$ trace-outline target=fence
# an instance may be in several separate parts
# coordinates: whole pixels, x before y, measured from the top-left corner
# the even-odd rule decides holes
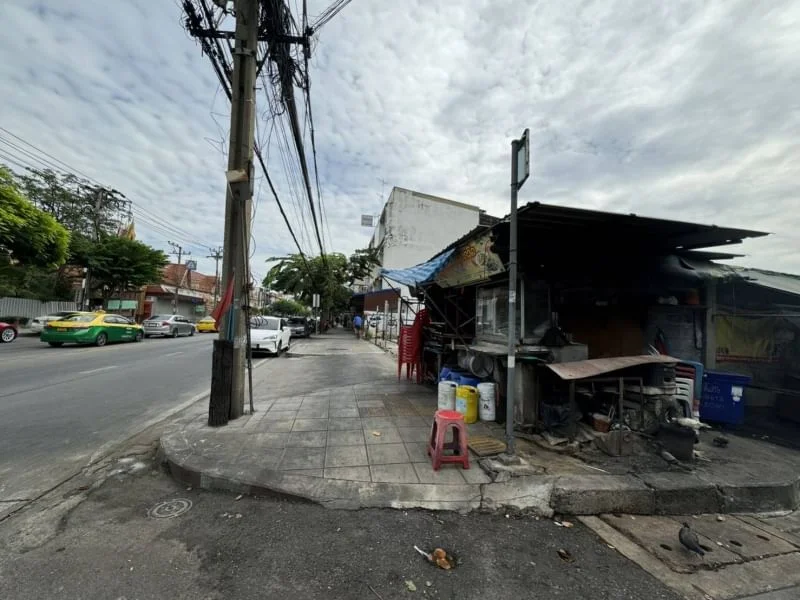
[[[33,299],[28,299],[4,297],[0,299],[0,319],[7,318],[21,325],[26,325],[28,321],[36,317],[60,311],[78,310],[76,302],[68,302],[56,301],[44,302]]]

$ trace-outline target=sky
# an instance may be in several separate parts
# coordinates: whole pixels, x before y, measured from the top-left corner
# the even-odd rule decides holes
[[[349,253],[368,244],[372,231],[359,225],[361,214],[378,214],[394,185],[477,205],[496,216],[507,214],[510,142],[528,128],[531,132],[531,177],[520,193],[520,203],[533,201],[760,230],[774,234],[731,249],[748,255],[737,263],[800,274],[800,3],[789,0],[717,0],[651,3],[634,0],[457,0],[421,1],[355,0],[316,33],[310,68],[311,93],[324,221],[325,250]],[[215,270],[207,248],[222,245],[229,108],[208,60],[184,29],[177,0],[4,0],[0,9],[5,34],[0,39],[0,126],[91,178],[118,189],[134,202],[139,239],[168,251],[168,239],[182,244],[206,274]],[[307,207],[292,191],[280,148],[281,130],[269,120],[266,90],[259,89],[259,134],[279,194],[305,251],[315,252]],[[251,266],[257,277],[267,273],[266,258],[293,252],[293,243],[266,185],[258,179]],[[0,130],[0,162],[36,163],[19,140]],[[320,14],[330,0],[309,0],[309,14]],[[298,0],[287,0],[296,16]]]

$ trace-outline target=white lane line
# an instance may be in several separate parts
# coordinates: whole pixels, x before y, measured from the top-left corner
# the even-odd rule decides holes
[[[79,374],[84,375],[92,374],[105,371],[112,370],[118,368],[117,366],[111,365],[113,366],[108,366],[90,370],[83,371],[79,372]]]
[[[179,352],[174,352],[165,354],[164,357],[167,357],[181,355],[185,353],[182,351],[177,351]]]

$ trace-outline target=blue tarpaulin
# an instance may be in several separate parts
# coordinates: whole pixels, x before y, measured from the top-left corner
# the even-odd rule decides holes
[[[426,262],[404,269],[381,269],[380,274],[385,278],[398,283],[408,286],[415,287],[424,283],[431,281],[446,264],[453,253],[455,249],[450,249]]]

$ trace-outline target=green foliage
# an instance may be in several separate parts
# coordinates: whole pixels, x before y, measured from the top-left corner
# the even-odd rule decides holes
[[[301,303],[291,299],[279,299],[265,307],[264,314],[278,316],[307,316],[310,312],[309,308]]]
[[[56,267],[64,263],[67,257],[67,250],[70,238],[68,231],[51,216],[40,210],[36,206],[23,196],[9,171],[0,166],[0,258],[4,263],[23,266]]]
[[[92,271],[92,281],[101,292],[104,298],[108,298],[121,292],[138,288],[161,280],[162,272],[168,261],[164,253],[138,241],[117,237],[105,237],[92,248],[88,256],[88,263]]]
[[[271,258],[266,262],[277,262],[269,271],[263,282],[264,287],[292,294],[307,306],[312,303],[313,294],[320,294],[322,312],[328,312],[346,309],[352,293],[347,286],[357,280],[368,276],[378,262],[377,255],[374,249],[358,250],[348,258],[340,253],[327,254],[324,259],[320,256],[306,258],[305,264],[300,254]]]
[[[51,215],[60,223],[74,234],[78,234],[91,239],[95,239],[103,234],[114,235],[116,231],[118,213],[127,209],[128,202],[119,191],[106,189],[70,174],[62,174],[47,169],[43,170],[29,170],[28,174],[17,176],[22,191],[38,208]]]

